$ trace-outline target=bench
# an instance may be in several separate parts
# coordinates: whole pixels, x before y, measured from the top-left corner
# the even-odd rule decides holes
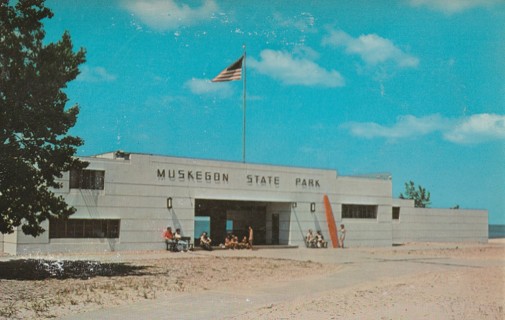
[[[177,252],[177,241],[175,240],[165,240],[165,242],[167,246],[167,250],[171,251],[172,252]]]
[[[307,248],[317,248],[316,243],[315,241],[309,241],[305,240],[305,244]]]
[[[191,242],[192,238],[190,237],[181,237],[181,241],[185,241],[187,244],[187,249],[192,251],[194,248],[194,243]]]
[[[322,243],[323,244],[319,247],[317,245],[317,241],[313,240],[315,241],[305,241],[306,247],[308,248],[327,248],[328,246],[328,242],[324,240]]]
[[[167,244],[167,250],[171,251],[172,252],[179,252],[184,250],[184,248],[183,244],[179,243],[179,241],[185,241],[187,244],[187,250],[191,250],[191,252],[194,248],[194,244],[191,242],[192,238],[190,237],[181,237],[180,240],[175,239],[171,240],[165,240]]]

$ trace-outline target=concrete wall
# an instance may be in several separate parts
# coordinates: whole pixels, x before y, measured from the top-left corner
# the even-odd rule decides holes
[[[286,245],[290,243],[290,230],[292,207],[292,203],[274,203],[267,206],[266,229],[267,244],[271,244],[272,234],[272,214],[279,214],[279,245]]]
[[[41,251],[50,252],[104,251],[137,250],[155,250],[164,248],[161,234],[167,225],[181,229],[184,236],[194,237],[194,227],[195,199],[258,201],[268,203],[267,226],[271,219],[271,215],[275,213],[280,216],[280,244],[297,243],[304,243],[297,240],[303,229],[314,228],[314,214],[310,213],[310,203],[318,201],[317,221],[322,221],[322,229],[326,225],[322,208],[323,191],[334,189],[336,174],[335,170],[318,170],[188,159],[132,154],[130,160],[114,159],[109,154],[99,158],[83,158],[90,163],[88,169],[105,170],[105,183],[104,190],[69,189],[69,174],[65,173],[62,179],[63,187],[55,192],[62,196],[78,210],[71,218],[92,219],[120,219],[120,237],[116,239],[49,239],[47,232],[33,241],[22,234],[18,239],[16,252],[33,253]],[[299,225],[292,225],[291,206],[293,202],[297,203],[297,216]],[[167,197],[172,198],[173,208],[167,209]]]
[[[258,201],[266,204],[266,239],[272,239],[272,215],[279,214],[279,243],[304,246],[304,237],[308,229],[321,230],[325,238],[329,239],[323,196],[328,194],[336,224],[346,224],[346,246],[390,246],[394,243],[413,241],[487,241],[487,212],[480,210],[416,209],[411,200],[393,199],[392,194],[392,180],[388,177],[348,177],[338,176],[336,170],[323,170],[177,158],[136,154],[131,154],[129,160],[115,159],[112,153],[96,157],[82,159],[90,162],[88,169],[105,170],[105,183],[104,190],[69,189],[69,174],[65,173],[62,178],[63,188],[56,190],[57,195],[61,195],[78,210],[71,218],[92,219],[120,219],[120,235],[118,239],[49,239],[48,232],[37,238],[26,236],[19,231],[3,237],[3,251],[12,254],[27,254],[41,252],[117,251],[124,250],[162,250],[164,246],[161,235],[167,225],[181,229],[184,236],[194,237],[195,203],[197,199],[222,200]],[[342,219],[342,204],[377,205],[377,219]],[[401,206],[399,221],[392,221],[392,206]],[[173,208],[167,208],[168,197],[172,198]],[[315,204],[315,211],[311,212],[311,203]]]
[[[392,182],[390,179],[380,178],[352,177],[339,176],[337,179],[336,192],[330,196],[330,199],[337,225],[344,224],[346,228],[346,236],[345,245],[348,247],[372,247],[391,246],[392,244],[392,200]],[[342,218],[342,204],[378,205],[377,219],[354,219]]]
[[[402,208],[400,210],[400,219],[393,224],[393,242],[397,244],[412,242],[480,242],[484,243],[488,241],[488,214],[486,210],[468,210],[413,208]]]
[[[414,208],[415,206],[415,202],[414,200],[406,199],[393,198],[392,201],[392,205],[396,207],[409,208]]]

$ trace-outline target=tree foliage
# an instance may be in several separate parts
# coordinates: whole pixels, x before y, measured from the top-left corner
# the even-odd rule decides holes
[[[405,195],[402,193],[400,193],[399,198],[404,199],[410,199],[414,200],[415,206],[421,208],[429,207],[431,203],[430,200],[430,192],[428,191],[420,185],[416,188],[413,181],[405,182]]]
[[[21,224],[23,233],[36,236],[45,231],[39,224],[50,217],[67,217],[76,211],[68,206],[61,196],[56,196],[52,190],[62,187],[55,178],[61,178],[64,171],[83,168],[88,165],[74,157],[77,147],[84,143],[81,139],[67,134],[68,130],[75,125],[79,109],[75,106],[65,109],[68,98],[64,91],[68,82],[76,78],[79,73],[78,66],[85,61],[85,50],[81,49],[74,53],[70,36],[66,31],[59,41],[45,45],[43,41],[45,34],[42,21],[50,18],[54,15],[44,4],[44,0],[19,0],[10,5],[8,0],[0,0],[0,233],[10,233]]]

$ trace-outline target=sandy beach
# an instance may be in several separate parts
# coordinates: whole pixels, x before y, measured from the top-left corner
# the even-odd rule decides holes
[[[21,257],[0,256],[0,319],[48,318],[75,319],[98,318],[120,319],[154,318],[179,319],[396,319],[505,319],[505,241],[499,238],[486,244],[464,243],[437,243],[425,244],[413,243],[391,248],[309,249],[216,250],[211,252],[198,251],[185,253],[172,253],[164,251],[53,255]]]

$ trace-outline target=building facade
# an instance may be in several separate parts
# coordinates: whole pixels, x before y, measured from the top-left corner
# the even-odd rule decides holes
[[[45,233],[36,238],[24,235],[20,229],[11,234],[0,236],[0,250],[13,255],[55,252],[88,252],[134,250],[157,250],[165,248],[160,234],[168,226],[181,230],[183,235],[197,238],[202,231],[208,231],[215,245],[222,242],[227,233],[231,232],[241,237],[250,225],[254,230],[256,244],[305,246],[304,239],[308,229],[319,230],[329,240],[329,226],[323,200],[325,194],[329,198],[334,219],[337,225],[346,224],[346,246],[387,246],[415,241],[455,242],[459,241],[488,242],[488,215],[486,210],[423,209],[414,207],[413,201],[393,198],[390,175],[359,177],[339,176],[335,170],[325,170],[182,158],[120,152],[115,152],[81,158],[90,163],[86,170],[65,173],[61,180],[63,187],[55,191],[78,211],[66,221],[54,220],[44,222]]]

